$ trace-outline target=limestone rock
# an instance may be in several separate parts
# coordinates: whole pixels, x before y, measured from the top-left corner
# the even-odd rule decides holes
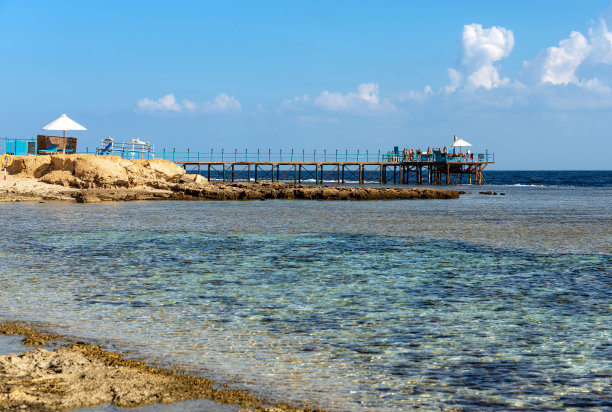
[[[122,186],[126,187],[130,184],[127,169],[131,164],[130,160],[126,160],[113,156],[77,155],[74,161],[74,175],[83,181],[92,183],[93,187],[100,186],[104,187],[113,186]]]
[[[165,180],[167,181],[176,183],[185,173],[184,169],[172,162],[162,159],[150,159],[146,160],[133,160],[134,165],[140,165],[143,169],[151,171],[157,179]]]
[[[185,173],[183,169],[172,162],[161,159],[139,160],[128,160],[115,156],[83,155],[68,155],[59,154],[46,156],[17,156],[13,164],[8,170],[9,174],[21,177],[31,177],[38,178],[47,183],[83,188],[109,188],[122,187],[126,188],[143,187],[168,190],[170,186],[179,182]],[[193,184],[202,185],[207,183],[206,179],[199,177],[187,178],[186,182]]]
[[[68,170],[54,170],[42,176],[40,179],[41,182],[65,186],[82,187],[84,182],[75,176]]]
[[[101,201],[96,195],[90,193],[84,192],[80,192],[76,194],[75,199],[77,203],[97,203]]]
[[[49,171],[51,164],[51,160],[50,156],[16,156],[14,159],[13,164],[7,168],[7,172],[12,175],[17,175],[20,177],[30,177],[39,178]]]
[[[55,171],[66,171],[72,174],[74,173],[74,156],[62,154],[56,155],[50,155],[50,161],[51,165],[50,170]]]
[[[186,173],[180,177],[179,181],[180,183],[193,184],[200,185],[207,184],[209,180],[198,174]]]

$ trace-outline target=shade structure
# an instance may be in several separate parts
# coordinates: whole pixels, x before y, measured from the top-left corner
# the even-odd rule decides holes
[[[52,122],[42,128],[42,130],[63,130],[63,136],[65,139],[65,132],[68,130],[88,130],[83,126],[69,118],[66,114],[62,114],[61,116]],[[64,154],[65,152],[65,144],[64,146]]]
[[[459,147],[461,153],[461,148],[467,146],[473,146],[470,143],[460,138],[458,140],[455,135],[455,139],[456,139],[451,146],[452,147]]]
[[[473,146],[470,143],[460,138],[460,139],[457,140],[450,146],[455,147],[460,147]]]

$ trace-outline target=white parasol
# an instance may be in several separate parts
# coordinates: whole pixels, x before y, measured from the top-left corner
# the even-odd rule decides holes
[[[87,130],[86,128],[69,118],[66,114],[62,114],[60,117],[42,128],[42,130],[58,130],[56,131],[62,130],[64,139],[65,141],[65,132],[68,130]],[[64,142],[64,148],[63,152],[65,153],[66,142]]]
[[[453,147],[460,147],[460,151],[461,151],[461,147],[464,147],[471,146],[473,145],[461,138],[457,140],[450,146]]]

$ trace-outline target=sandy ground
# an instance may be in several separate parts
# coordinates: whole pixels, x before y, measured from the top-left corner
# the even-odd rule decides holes
[[[264,400],[253,396],[243,391],[221,388],[209,379],[185,375],[177,371],[152,367],[142,362],[124,358],[122,354],[106,351],[101,347],[82,342],[78,342],[56,334],[48,334],[16,322],[0,322],[0,334],[25,336],[21,343],[32,346],[40,346],[53,342],[62,346],[50,351],[39,347],[22,353],[0,356],[0,410],[67,410],[104,405],[131,408],[155,404],[166,404],[193,399],[207,399],[222,405],[236,405],[244,411],[311,411],[316,409],[301,409],[284,404],[271,406]]]
[[[70,195],[78,191],[78,189],[40,182],[38,179],[32,178],[17,177],[8,174],[5,181],[3,174],[0,174],[0,201],[33,201],[56,200],[64,200],[75,201]]]

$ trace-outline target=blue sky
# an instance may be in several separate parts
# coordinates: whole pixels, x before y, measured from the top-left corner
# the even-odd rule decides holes
[[[474,144],[473,150],[496,152],[496,169],[610,169],[612,146],[612,11],[610,0],[584,2],[553,0],[498,2],[470,1],[368,1],[148,2],[79,1],[71,2],[0,1],[0,137],[30,137],[40,133],[40,128],[65,112],[89,131],[72,133],[79,138],[79,149],[94,148],[107,135],[121,141],[136,137],[154,142],[157,148],[198,151],[224,150],[354,150],[387,151],[394,146],[420,148],[449,145],[454,134]]]

